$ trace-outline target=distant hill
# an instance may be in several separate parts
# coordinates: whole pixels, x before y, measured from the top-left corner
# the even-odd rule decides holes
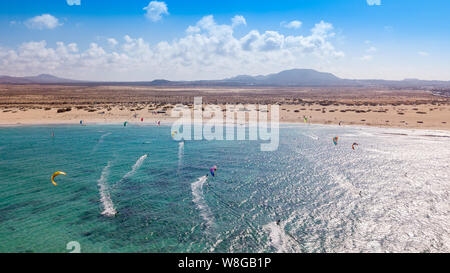
[[[406,79],[401,81],[381,80],[371,80],[373,79],[362,80],[342,79],[330,73],[321,72],[311,69],[291,69],[272,74],[255,76],[243,75],[221,80],[178,81],[171,81],[163,79],[159,79],[151,81],[127,82],[94,82],[66,79],[47,74],[42,74],[37,76],[25,77],[0,76],[0,84],[63,84],[88,85],[143,86],[271,86],[278,87],[282,86],[313,87],[351,86],[368,87],[416,88],[423,88],[427,89],[436,88],[450,88],[450,81],[427,81],[416,79]]]
[[[222,81],[229,82],[240,83],[246,85],[256,85],[279,86],[322,86],[339,85],[352,84],[352,82],[347,80],[341,79],[330,73],[319,72],[311,69],[294,69],[290,70],[286,70],[275,74],[271,74],[264,76],[253,76],[243,75],[228,79]]]
[[[80,81],[68,79],[60,78],[52,75],[46,74],[42,74],[37,76],[22,77],[2,76],[0,74],[0,83],[5,84],[55,84],[62,83],[60,84],[75,83],[79,83]]]

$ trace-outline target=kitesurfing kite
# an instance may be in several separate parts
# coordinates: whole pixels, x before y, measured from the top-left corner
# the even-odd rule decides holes
[[[54,180],[55,177],[59,175],[66,175],[66,173],[59,171],[58,171],[54,173],[51,178],[51,181],[54,186],[57,186],[57,184]]]
[[[217,166],[213,166],[210,170],[211,175],[214,177],[215,175],[216,170],[217,172]]]
[[[338,137],[336,136],[337,137],[333,137],[333,142],[336,146],[338,143]]]
[[[143,122],[143,118],[141,118],[141,122]]]
[[[126,127],[128,122],[126,120],[123,125],[125,127]]]
[[[157,122],[158,126],[160,126],[160,121]]]
[[[359,146],[359,144],[355,142],[355,143],[352,144],[352,149],[355,150],[355,146]]]

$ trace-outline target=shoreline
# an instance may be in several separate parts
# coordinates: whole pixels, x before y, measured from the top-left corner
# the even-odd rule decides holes
[[[449,134],[448,136],[441,136],[444,137],[450,137],[450,130],[446,128],[419,128],[411,127],[407,128],[403,127],[387,126],[373,126],[358,124],[353,124],[341,125],[337,124],[315,123],[310,123],[306,124],[301,122],[279,122],[279,129],[286,128],[290,128],[288,126],[297,127],[299,128],[305,126],[324,126],[329,127],[344,128],[348,127],[356,129],[378,129],[399,130],[412,132],[417,131],[431,131],[437,133]],[[76,122],[70,123],[66,121],[57,121],[59,122],[45,123],[27,123],[5,124],[0,123],[0,129],[6,128],[23,127],[50,127],[69,126],[78,127],[101,126],[123,126],[123,122],[118,121],[106,122],[89,122],[82,125]],[[151,122],[128,122],[129,125],[134,125],[140,127],[160,127],[154,123],[158,120]],[[161,127],[169,127],[172,122],[165,121],[161,121]],[[193,122],[190,124],[194,125],[197,124]],[[434,137],[438,137],[439,136],[431,135]],[[249,127],[247,123],[245,127]],[[204,121],[205,124],[208,121]],[[228,126],[225,123],[224,126]],[[269,121],[268,125],[271,123]]]
[[[46,111],[34,110],[35,111],[41,111],[32,117],[26,117],[20,116],[8,118],[2,116],[6,115],[0,112],[0,128],[27,126],[82,126],[97,125],[122,125],[126,120],[130,125],[157,126],[156,122],[160,121],[161,125],[168,125],[179,119],[164,115],[146,116],[146,113],[139,113],[137,118],[132,117],[130,118],[129,114],[123,115],[119,115],[113,114],[104,118],[98,118],[98,113],[92,113],[86,114],[74,113],[78,110],[72,110],[72,114],[59,117],[56,113],[52,115],[41,118],[43,114],[47,114]],[[294,118],[284,115],[280,109],[280,125],[324,125],[342,127],[348,126],[372,128],[402,129],[415,130],[429,130],[450,132],[450,121],[446,123],[420,124],[399,124],[375,122],[366,118],[368,122],[358,122],[356,118],[350,119],[342,116],[338,119],[332,120],[329,118],[312,118],[306,114],[309,120],[306,124],[303,120],[303,117]],[[270,126],[270,112],[269,110],[267,122]],[[203,123],[207,123],[210,119],[203,117]],[[384,119],[392,119],[395,117],[387,115]],[[450,120],[450,110],[447,117],[447,120]],[[224,124],[226,125],[225,115],[223,116]],[[80,125],[80,120],[83,120],[83,125]],[[139,121],[142,116],[144,121]],[[248,127],[248,117],[246,124]],[[196,124],[193,120],[191,123]]]

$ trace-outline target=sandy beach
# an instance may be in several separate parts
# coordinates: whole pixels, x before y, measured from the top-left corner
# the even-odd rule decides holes
[[[202,97],[203,105],[216,104],[225,109],[228,104],[242,104],[244,107],[249,104],[279,104],[281,123],[303,123],[306,116],[311,124],[332,124],[421,129],[450,130],[450,99],[434,96],[431,92],[422,90],[391,90],[360,88],[275,88],[187,87],[147,87],[125,86],[70,86],[48,85],[0,85],[0,125],[74,124],[78,124],[82,119],[84,124],[121,123],[125,121],[140,123],[153,124],[158,121],[171,122],[177,118],[171,118],[172,110],[177,104],[183,104],[192,108],[194,97]]]

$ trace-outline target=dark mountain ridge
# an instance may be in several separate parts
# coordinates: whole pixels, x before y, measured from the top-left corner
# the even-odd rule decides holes
[[[62,78],[47,74],[42,74],[37,76],[25,77],[0,76],[0,84],[64,84],[87,85],[112,85],[157,86],[262,86],[285,87],[337,87],[341,86],[368,87],[374,87],[379,86],[399,88],[450,88],[450,81],[434,81],[414,79],[407,79],[400,81],[370,79],[364,80],[343,79],[336,76],[331,73],[321,72],[311,69],[291,69],[272,74],[255,76],[243,75],[221,80],[178,81],[172,81],[161,79],[150,81],[124,82],[110,82],[74,80]]]

